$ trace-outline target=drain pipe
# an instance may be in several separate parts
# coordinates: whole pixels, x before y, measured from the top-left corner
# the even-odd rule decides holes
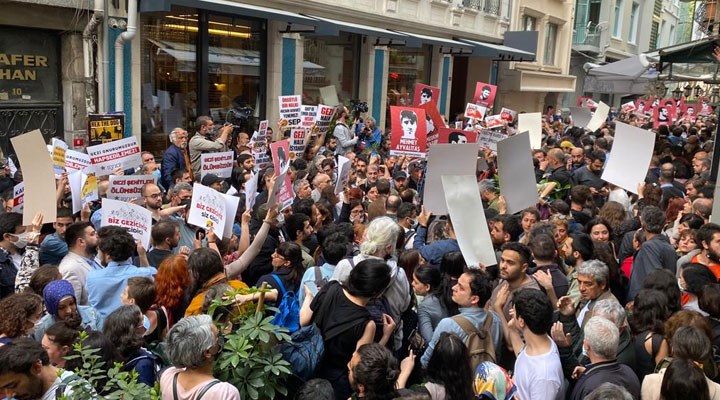
[[[92,113],[96,112],[96,98],[94,84],[94,61],[92,45],[92,37],[96,32],[98,25],[104,18],[103,0],[94,0],[93,14],[87,24],[83,31],[83,50],[84,72],[84,79],[86,98],[86,107],[87,113]]]
[[[124,43],[129,42],[134,38],[137,28],[137,13],[138,0],[127,0],[128,8],[128,13],[127,30],[119,35],[116,40],[114,52],[115,56],[115,111],[124,112]]]

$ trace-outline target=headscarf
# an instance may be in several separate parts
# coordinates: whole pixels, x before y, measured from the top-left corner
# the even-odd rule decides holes
[[[516,388],[508,375],[506,370],[496,364],[489,362],[483,362],[477,366],[474,381],[474,389],[477,396],[482,399],[499,400],[507,400],[514,399],[516,392]]]
[[[43,299],[48,313],[56,317],[58,316],[58,306],[61,300],[67,297],[75,298],[74,290],[71,283],[66,280],[55,280],[46,285],[43,291]]]

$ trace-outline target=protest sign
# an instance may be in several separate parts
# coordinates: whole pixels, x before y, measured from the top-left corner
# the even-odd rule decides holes
[[[590,121],[585,128],[593,132],[597,130],[606,122],[609,112],[609,106],[601,101],[597,106]]]
[[[331,106],[321,104],[317,106],[316,122],[317,134],[320,135],[327,133],[329,130],[330,123],[335,112],[335,108]]]
[[[477,142],[480,148],[488,148],[497,154],[497,143],[507,138],[508,136],[507,134],[494,130],[487,129],[483,129],[478,132]]]
[[[348,183],[351,171],[352,164],[351,160],[339,154],[338,159],[338,177],[335,188],[335,194],[340,194]]]
[[[81,191],[81,207],[83,207],[87,204],[91,202],[99,200],[98,191],[97,176],[93,173],[88,174],[82,174]]]
[[[65,162],[66,152],[68,149],[68,145],[61,140],[53,137],[51,142],[52,148],[52,153],[51,153],[53,165],[54,173],[56,178],[61,176],[65,171]]]
[[[150,249],[150,243],[152,224],[152,215],[150,211],[143,207],[130,203],[104,198],[102,201],[102,210],[101,227],[108,226],[118,226],[126,229],[132,235],[134,239],[140,241],[145,249]]]
[[[82,171],[86,173],[92,172],[93,168],[91,167],[90,156],[84,153],[69,149],[65,151],[65,167],[68,173],[75,171]]]
[[[444,215],[448,212],[446,200],[441,178],[442,176],[463,175],[474,175],[477,166],[478,148],[476,144],[470,143],[464,144],[437,144],[433,146],[428,158],[423,195],[423,203],[426,209],[436,215]],[[477,192],[477,183],[473,186]]]
[[[265,141],[269,140],[268,136],[267,138],[268,132],[268,120],[261,120],[258,126],[258,131],[259,138],[264,140]]]
[[[94,146],[122,139],[124,135],[124,131],[125,115],[122,113],[112,113],[108,114],[89,114],[87,132],[89,141],[88,142],[88,146]]]
[[[589,109],[580,107],[569,107],[571,114],[573,125],[579,127],[585,128],[588,124],[592,118],[592,113]]]
[[[301,124],[301,106],[302,104],[301,95],[294,95],[292,96],[279,96],[279,111],[282,127],[299,127]]]
[[[201,178],[208,174],[213,174],[221,178],[230,178],[233,168],[234,154],[231,150],[227,152],[207,153],[201,154]]]
[[[140,148],[134,136],[123,139],[94,146],[87,147],[87,151],[95,171],[100,175],[110,175],[116,168],[126,169],[138,167],[142,164]]]
[[[292,205],[294,194],[293,195],[291,180],[286,170],[284,173],[276,177],[275,183],[272,189],[272,192],[268,199],[267,204],[271,207],[277,206],[279,202],[280,204],[279,210],[281,211]]]
[[[259,123],[258,129],[253,136],[251,146],[253,155],[257,169],[261,170],[270,165],[270,158],[267,154],[268,130],[268,120],[264,120]]]
[[[323,103],[334,107],[340,105],[340,102],[338,98],[336,89],[334,85],[319,88],[320,95]]]
[[[259,173],[254,173],[251,178],[245,185],[246,198],[246,210],[251,210],[253,207],[257,193],[258,179]]]
[[[696,104],[690,103],[685,103],[684,105],[683,103],[682,113],[684,117],[687,117],[691,119],[695,119],[697,114]]]
[[[485,118],[486,126],[489,130],[490,129],[496,128],[505,126],[504,125],[505,121],[500,114],[496,115],[488,116]]]
[[[225,224],[228,217],[226,213],[226,201],[221,193],[213,189],[195,182],[193,186],[193,191],[188,219],[188,223],[204,229],[212,228],[215,234],[219,239],[223,238]]]
[[[235,221],[240,199],[239,197],[225,194],[221,194],[225,202],[225,207],[226,217],[222,237],[230,238],[233,233],[233,226]]]
[[[302,158],[306,145],[306,141],[309,136],[307,131],[303,128],[291,128],[289,147],[289,157],[291,161],[297,158]]]
[[[500,191],[506,201],[508,214],[513,214],[537,203],[538,195],[531,152],[529,132],[524,132],[505,139],[497,143],[498,152],[497,159],[497,164],[499,176]]]
[[[433,107],[437,108],[437,102],[440,97],[440,88],[426,85],[420,83],[416,83],[414,87],[413,102],[412,104],[415,108],[428,103],[433,104]]]
[[[506,121],[510,123],[512,123],[517,117],[517,112],[508,108],[503,107],[500,114],[501,118]]]
[[[20,183],[14,186],[13,193],[13,201],[12,212],[18,213],[22,214],[24,206],[23,207],[24,199],[24,182],[20,182]]]
[[[673,120],[671,111],[670,107],[659,105],[653,109],[653,124],[655,129],[662,125],[671,125]]]
[[[652,97],[648,99],[638,99],[636,102],[636,110],[637,114],[643,114],[649,111],[653,111],[651,110],[652,108],[653,99]]]
[[[652,157],[655,140],[655,133],[650,131],[631,126],[620,122],[616,123],[612,154],[603,170],[602,179],[633,193],[637,193],[637,185],[645,180],[648,168]]]
[[[425,158],[427,142],[427,127],[425,111],[419,108],[414,108],[391,106],[391,146],[390,155],[399,155],[404,154],[413,157]]]
[[[482,82],[477,82],[475,91],[473,99],[473,103],[477,105],[482,106],[486,108],[492,108],[495,100],[497,90],[497,86],[489,84]]]
[[[440,128],[439,132],[438,141],[439,144],[457,144],[472,143],[476,143],[477,139],[477,133],[473,131],[467,131],[459,129],[447,128]]]
[[[273,143],[270,145],[274,168],[278,177],[275,184],[277,189],[273,194],[278,197],[279,201],[281,204],[281,210],[292,204],[294,196],[292,189],[292,184],[288,174],[287,174],[289,167],[290,161],[288,157],[290,151],[289,148],[289,140],[285,140]]]
[[[311,128],[315,123],[317,116],[317,111],[318,107],[310,105],[301,105],[301,127],[305,129],[308,132],[310,132]]]
[[[126,201],[133,199],[141,199],[141,190],[144,185],[150,183],[155,183],[154,175],[110,175],[109,180],[109,184],[107,192],[107,198],[115,200]]]
[[[636,106],[634,102],[632,101],[630,101],[621,105],[621,111],[625,113],[630,113],[635,111],[636,110]]]
[[[81,192],[84,173],[80,171],[69,171],[68,176],[68,181],[71,191],[72,205],[73,213],[77,213],[81,211],[82,207],[82,201]]]
[[[476,211],[484,209],[479,192],[475,174],[470,175],[442,176],[441,178],[449,215],[452,221],[461,252],[468,266],[473,267],[497,265],[497,261],[486,219],[484,213]]]
[[[466,118],[470,118],[479,121],[483,119],[486,112],[486,108],[472,103],[467,103],[464,115]]]
[[[528,131],[532,150],[533,149],[540,149],[542,145],[542,117],[541,113],[537,112],[535,113],[523,113],[518,115],[518,131],[521,132]]]
[[[703,96],[699,98],[698,98],[697,102],[700,106],[699,105],[699,110],[697,110],[699,115],[708,115],[713,114],[713,108],[710,104],[710,100],[707,97]]]
[[[434,102],[431,102],[420,105],[418,108],[425,110],[426,116],[426,122],[427,138],[426,140],[428,145],[432,144],[437,143],[439,134],[439,129],[446,127],[446,126]]]
[[[586,108],[593,109],[597,107],[597,103],[590,97],[586,97],[582,96],[577,98],[576,106]]]
[[[55,222],[57,205],[56,200],[56,187],[51,158],[44,155],[45,142],[39,129],[30,132],[16,136],[10,139],[23,172],[23,180],[25,184],[25,196],[23,218],[23,225],[31,225],[34,217],[38,213],[43,214],[43,223]],[[38,149],[43,149],[43,157],[38,157]]]

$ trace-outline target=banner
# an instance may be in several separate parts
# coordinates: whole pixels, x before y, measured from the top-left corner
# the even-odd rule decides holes
[[[390,155],[399,155],[404,154],[413,157],[425,158],[427,143],[427,128],[425,110],[418,108],[409,108],[405,107],[391,106],[391,146]]]
[[[518,115],[518,132],[528,131],[532,149],[540,149],[542,145],[542,117],[541,113],[537,112],[535,113],[523,113]]]
[[[655,140],[655,133],[651,131],[616,122],[612,154],[603,170],[602,179],[635,194],[638,184],[644,181],[652,157]]]
[[[56,178],[61,176],[65,171],[65,162],[66,152],[68,149],[68,145],[61,140],[56,138],[52,138],[51,144],[52,148],[52,158],[54,173]]]
[[[212,228],[215,234],[219,239],[223,238],[225,223],[228,216],[226,213],[226,201],[222,193],[196,182],[193,186],[193,192],[188,219],[188,224],[194,225],[203,229]]]
[[[302,104],[301,95],[295,95],[291,96],[279,96],[279,111],[282,128],[288,127],[292,128],[301,126],[301,106]]]
[[[497,153],[497,143],[507,138],[508,136],[507,134],[494,130],[487,129],[483,129],[478,132],[477,142],[480,148],[489,148],[493,153]]]
[[[52,160],[45,153],[45,142],[39,129],[13,137],[10,139],[21,167],[26,188],[25,189],[27,199],[24,203],[23,225],[31,225],[34,217],[38,213],[43,214],[43,223],[55,222],[57,206],[56,197],[56,185],[53,170]],[[42,148],[42,157],[37,155]]]
[[[465,117],[480,121],[483,119],[486,112],[487,111],[486,107],[477,105],[472,103],[467,103],[466,108],[464,114]]]
[[[440,128],[438,140],[438,144],[455,144],[476,143],[477,139],[477,133],[473,131],[467,131],[459,129],[447,128]]]
[[[90,156],[84,153],[69,149],[65,151],[65,167],[68,173],[75,171],[82,171],[86,173],[92,172],[93,168],[91,166]]]
[[[339,154],[338,159],[338,177],[335,188],[335,194],[341,193],[347,185],[350,177],[351,170],[352,164],[351,160]]]
[[[116,168],[126,169],[138,167],[142,164],[140,148],[134,136],[123,139],[94,146],[87,147],[87,151],[95,171],[100,175],[110,175]]]
[[[20,183],[14,186],[13,193],[13,203],[12,212],[18,213],[22,214],[24,207],[24,182],[20,182]]]
[[[317,134],[320,135],[327,133],[329,130],[330,124],[335,112],[335,108],[331,106],[321,104],[317,106],[316,122]]]
[[[289,157],[291,161],[297,158],[302,158],[306,145],[306,141],[309,136],[308,131],[303,128],[291,128],[289,147]]]
[[[281,210],[286,208],[291,205],[294,198],[294,194],[292,188],[292,184],[288,172],[290,161],[288,157],[290,152],[288,139],[270,144],[271,152],[275,174],[278,178],[276,179],[274,195],[282,205],[281,206]]]
[[[152,216],[151,212],[143,207],[134,204],[105,198],[102,201],[102,211],[101,227],[108,226],[118,226],[126,229],[132,235],[135,240],[140,240],[146,250],[150,248],[150,243],[152,224]]]
[[[109,114],[88,114],[88,126],[87,130],[88,136],[88,146],[94,146],[122,139],[124,136],[124,131],[125,115],[122,113],[113,113]]]
[[[225,202],[226,218],[223,230],[223,234],[222,237],[230,238],[233,234],[233,226],[235,222],[240,199],[239,197],[225,194],[221,194]]]
[[[497,163],[499,176],[500,190],[506,201],[508,214],[513,214],[537,203],[538,195],[532,158],[529,132],[523,132],[498,142],[497,146],[498,150]]]
[[[221,178],[229,178],[232,172],[234,159],[234,154],[231,150],[227,152],[205,153],[201,155],[201,179],[208,174],[213,174]]]
[[[486,108],[492,108],[495,100],[497,90],[497,86],[489,84],[482,82],[477,82],[475,92],[473,99],[473,103],[477,105],[482,106]]]
[[[107,198],[115,200],[126,201],[133,199],[141,199],[141,190],[144,185],[150,183],[155,183],[154,175],[110,175],[109,180],[109,186],[107,192]]]
[[[413,107],[418,107],[422,105],[430,103],[436,108],[437,101],[440,97],[440,88],[426,85],[420,83],[416,83],[414,87],[413,98]]]

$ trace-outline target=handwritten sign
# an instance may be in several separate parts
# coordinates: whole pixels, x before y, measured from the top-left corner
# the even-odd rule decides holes
[[[222,239],[226,222],[226,201],[222,193],[201,184],[195,183],[193,186],[193,192],[188,219],[188,223],[204,229],[212,228],[215,234],[218,238]]]
[[[130,203],[104,198],[102,201],[102,213],[101,226],[118,226],[126,229],[132,235],[135,240],[140,240],[147,250],[150,246],[150,241],[152,225],[152,216],[151,212],[143,207]]]
[[[233,167],[234,155],[232,151],[227,152],[207,153],[201,155],[201,178],[208,174],[213,174],[221,178],[229,178],[231,175]]]
[[[509,136],[504,133],[489,129],[483,129],[478,132],[477,142],[481,148],[486,147],[490,149],[495,153],[497,153],[497,143],[507,138]]]
[[[109,178],[109,185],[107,193],[107,197],[114,200],[128,201],[132,199],[141,199],[141,190],[144,185],[150,183],[155,183],[154,176],[152,175],[131,175],[127,176],[123,175],[111,175]]]
[[[94,146],[87,147],[87,151],[93,166],[98,174],[103,175],[108,175],[118,168],[125,169],[138,167],[142,164],[140,150],[140,148],[135,137],[130,137],[119,140]]]
[[[302,104],[301,95],[295,95],[291,96],[279,96],[279,111],[281,122],[284,120],[284,127],[300,127],[302,119],[301,116],[301,108]]]

